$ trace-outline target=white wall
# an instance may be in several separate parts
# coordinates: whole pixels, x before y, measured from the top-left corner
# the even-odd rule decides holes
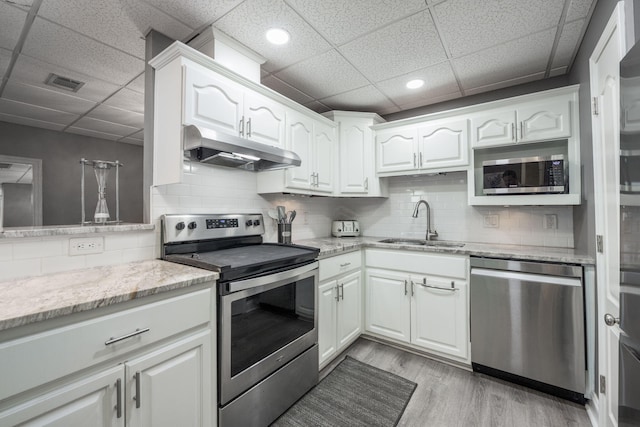
[[[417,200],[424,199],[430,204],[431,210],[432,228],[438,232],[440,240],[447,240],[573,248],[573,226],[572,207],[563,206],[559,207],[472,207],[467,205],[467,192],[466,173],[458,172],[435,176],[413,176],[389,178],[389,196],[388,200],[374,199],[350,199],[344,203],[343,214],[359,220],[364,234],[370,236],[424,238],[426,229],[426,210],[422,205],[417,219],[411,218]],[[543,229],[544,214],[553,214],[557,216],[558,229]],[[499,228],[484,228],[484,215],[499,215]]]

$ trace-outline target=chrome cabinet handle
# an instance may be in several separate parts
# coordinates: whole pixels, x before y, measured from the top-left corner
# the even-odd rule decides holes
[[[133,397],[133,399],[136,403],[136,408],[140,408],[141,402],[140,390],[141,388],[140,373],[139,371],[135,373],[134,378],[136,384],[135,386],[136,392],[136,396]]]
[[[419,154],[419,165],[417,166],[422,167],[423,163],[423,154],[421,151]]]
[[[116,398],[117,400],[115,408],[116,410],[117,418],[121,418],[122,416],[122,382],[120,378],[118,378],[116,382]]]
[[[247,138],[251,138],[252,130],[251,122],[251,118],[249,118],[247,122]]]
[[[341,268],[343,268],[350,265],[352,263],[348,262],[347,263],[341,264],[340,265]]]
[[[367,190],[369,189],[368,182],[368,178],[369,177],[365,178],[364,183],[364,189]]]
[[[521,121],[520,124],[520,140],[524,139],[523,138],[523,121]]]
[[[413,160],[414,168],[418,167],[417,166],[417,158],[416,153],[413,153]]]
[[[413,280],[411,282],[411,296],[413,297],[415,293],[415,284]]]
[[[340,300],[340,293],[339,286],[337,283],[335,287],[336,293],[335,300],[338,301]]]
[[[423,278],[423,283],[417,283],[421,286],[427,288],[439,290],[448,291],[459,291],[459,288],[455,288],[455,282],[451,280],[451,287],[449,288],[444,288],[444,287],[428,285],[426,279],[427,278]]]
[[[239,124],[239,134],[240,136],[244,136],[244,116],[243,116],[240,121]]]
[[[616,318],[610,314],[606,313],[604,317],[605,324],[608,326],[613,326],[620,323],[620,319],[618,318]]]
[[[515,141],[516,137],[516,127],[515,123],[512,122],[511,124],[512,136],[512,141]]]
[[[150,331],[150,328],[146,328],[142,329],[137,329],[134,331],[130,333],[116,338],[112,337],[109,340],[105,341],[105,346],[107,346],[126,339],[145,333]]]
[[[315,177],[316,181],[315,183],[316,187],[319,187],[319,174],[320,173],[316,172]]]
[[[341,294],[341,299],[344,300],[344,284],[340,284]]]
[[[404,280],[404,295],[407,295],[408,291],[407,293],[407,280]]]

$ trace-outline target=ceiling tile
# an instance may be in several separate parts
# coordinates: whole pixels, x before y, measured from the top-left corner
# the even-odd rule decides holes
[[[0,113],[0,121],[8,122],[28,126],[42,128],[53,130],[62,131],[65,127],[65,125],[43,121],[38,120],[26,117],[22,117],[16,116],[9,114]]]
[[[479,1],[457,0],[450,0],[435,6],[435,16],[445,41],[453,56],[457,57],[489,47],[522,37],[557,25],[561,16],[564,1],[552,0],[489,0]]]
[[[144,128],[144,114],[134,112],[117,108],[102,104],[98,106],[86,115],[89,117],[105,121],[129,126],[136,128]]]
[[[7,49],[0,48],[0,76],[4,76],[4,75],[7,70],[11,60],[12,54],[13,53],[9,50],[5,50]]]
[[[276,73],[277,77],[304,92],[318,99],[337,94],[360,87],[365,86],[369,83],[365,78],[336,51],[333,50],[296,64],[280,72]]]
[[[322,34],[332,42],[339,45],[361,35],[426,8],[425,0],[406,0],[402,1],[390,0],[327,0],[319,1],[297,0],[286,0],[288,4],[295,9]]]
[[[0,25],[0,48],[12,50],[14,49],[23,28],[27,14],[26,12],[10,5],[3,1],[0,4],[0,15],[2,18],[2,25]]]
[[[44,20],[40,18],[36,18],[23,48],[25,54],[50,63],[73,69],[106,81],[118,84],[125,84],[144,70],[144,61],[110,47],[60,26]]]
[[[252,0],[245,2],[215,23],[215,27],[221,30],[236,40],[268,59],[263,66],[267,71],[272,72],[330,49],[331,47],[323,38],[281,0]],[[284,29],[290,33],[291,39],[289,43],[279,46],[269,43],[265,37],[266,30],[273,27],[278,27]]]
[[[144,144],[142,140],[137,139],[129,137],[125,137],[118,140],[118,142],[125,143],[133,145],[143,146]]]
[[[534,81],[543,79],[546,72],[537,72],[529,75],[518,77],[512,79],[489,84],[471,89],[465,90],[465,96],[468,96],[480,93],[488,92],[504,88],[518,85]]]
[[[566,22],[572,21],[576,19],[581,19],[586,17],[592,4],[596,0],[571,0],[570,3],[566,18]]]
[[[393,103],[382,93],[378,89],[371,85],[337,95],[321,99],[320,101],[332,109],[371,112],[379,113],[380,109],[393,107]]]
[[[25,83],[51,90],[58,91],[65,94],[70,93],[63,89],[58,89],[44,84],[50,73],[53,73],[86,83],[72,96],[99,102],[116,91],[118,86],[75,71],[70,70],[63,67],[43,62],[25,55],[20,55],[13,70],[9,81]]]
[[[126,88],[123,88],[114,95],[105,101],[104,104],[118,108],[144,114],[144,95]]]
[[[464,90],[476,88],[514,79],[522,76],[526,76],[545,71],[555,36],[556,28],[542,32],[476,53],[458,59],[452,60]]]
[[[301,104],[304,104],[313,100],[313,98],[307,95],[272,75],[270,75],[262,80],[262,84],[283,95],[288,98],[293,100]]]
[[[181,0],[143,0],[144,2],[154,6],[162,10],[170,16],[174,17],[194,29],[213,22],[228,12],[244,0],[218,0],[214,1],[208,0],[191,0],[187,1]],[[130,0],[134,2],[140,0]]]
[[[133,134],[129,135],[127,138],[135,139],[141,141],[143,141],[144,137],[144,130],[142,129]]]
[[[120,0],[116,2],[124,11],[130,20],[138,30],[138,36],[145,36],[151,28],[175,40],[182,40],[191,35],[196,25],[189,25],[189,23],[182,22],[176,17],[173,14],[161,11],[145,2],[138,0]],[[181,2],[186,6],[190,6],[192,1]]]
[[[79,128],[108,134],[119,135],[120,137],[127,136],[138,130],[134,127],[126,126],[115,123],[109,122],[88,117],[83,117],[72,125],[73,128]]]
[[[61,111],[40,107],[10,100],[4,98],[0,98],[0,113],[23,117],[32,118],[36,120],[64,125],[68,125],[79,116]]]
[[[402,20],[353,41],[339,48],[339,49],[351,63],[370,79],[376,82],[413,71],[446,60],[446,54],[434,26],[429,12],[425,11]]]
[[[577,49],[584,24],[584,19],[565,24],[557,46],[555,55],[552,63],[552,67],[555,68],[562,66],[569,66],[574,52]]]
[[[110,140],[116,141],[122,138],[122,136],[114,134],[106,133],[92,130],[88,129],[74,127],[70,127],[64,131],[71,133],[83,135],[93,137]]]
[[[142,73],[142,74],[129,83],[126,87],[127,88],[131,90],[135,91],[139,93],[144,94],[145,82],[145,73]]]
[[[453,71],[449,62],[444,62],[433,66],[422,69],[400,76],[377,83],[377,85],[392,101],[399,105],[412,103],[419,99],[423,100],[457,92],[459,93],[459,88]],[[408,89],[405,84],[412,79],[421,79],[425,81],[425,85],[421,88],[417,89]]]
[[[405,103],[400,104],[400,110],[407,110],[450,100],[458,98],[462,96],[459,90],[452,93],[433,96],[428,94],[415,99],[409,100]]]
[[[3,97],[11,100],[66,112],[78,115],[83,114],[95,106],[95,102],[72,96],[70,92],[65,93],[61,91],[46,89],[45,88],[16,82],[12,79],[7,85],[3,93]]]

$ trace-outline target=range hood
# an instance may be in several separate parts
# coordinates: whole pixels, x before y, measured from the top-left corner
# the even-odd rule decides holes
[[[301,160],[296,153],[214,130],[193,125],[184,126],[184,149],[190,157],[204,163],[236,168],[258,172],[258,171],[273,170],[300,166]]]

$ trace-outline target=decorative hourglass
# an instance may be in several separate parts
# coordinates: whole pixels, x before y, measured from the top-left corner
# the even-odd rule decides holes
[[[87,160],[83,158],[79,161],[82,165],[81,189],[82,195],[82,224],[96,224],[119,223],[119,168],[124,165],[118,161]],[[94,214],[94,221],[86,221],[85,208],[85,168],[87,165],[93,167],[98,187],[98,198]],[[109,221],[110,217],[106,196],[107,182],[110,168],[115,168],[116,172],[116,216],[115,221]]]

